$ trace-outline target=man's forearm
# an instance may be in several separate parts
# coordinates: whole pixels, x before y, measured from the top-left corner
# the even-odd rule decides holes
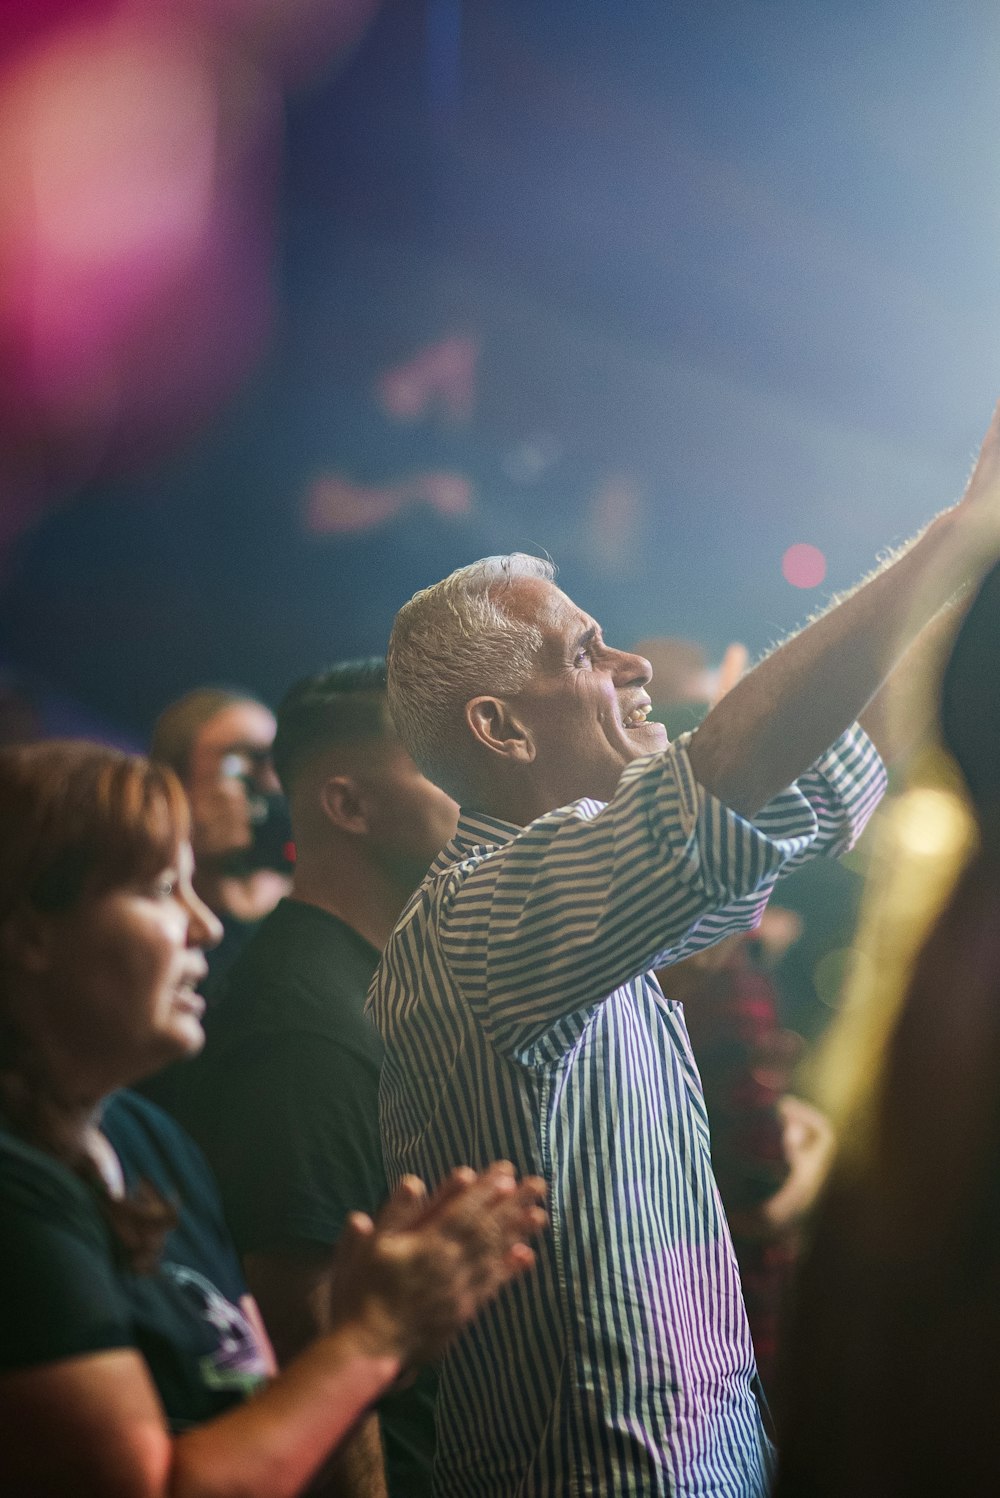
[[[379,1416],[374,1412],[369,1412],[348,1439],[331,1456],[308,1490],[309,1498],[388,1498],[384,1453]]]
[[[260,1253],[247,1256],[244,1269],[271,1336],[279,1363],[283,1367],[329,1327],[329,1253],[290,1249],[286,1252]],[[379,1415],[368,1411],[351,1434],[330,1457],[309,1488],[310,1498],[387,1498],[387,1484]]]
[[[765,659],[721,700],[694,735],[688,751],[700,784],[734,809],[750,816],[795,779],[863,712],[913,638],[969,577],[978,534],[961,505],[939,517],[906,552]]]

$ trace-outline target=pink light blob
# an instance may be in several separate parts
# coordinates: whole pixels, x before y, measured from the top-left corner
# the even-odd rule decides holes
[[[458,518],[469,513],[475,503],[472,483],[465,475],[446,471],[412,473],[395,482],[380,486],[359,484],[341,474],[321,474],[312,482],[305,496],[303,521],[306,532],[316,535],[361,533],[383,525],[414,504],[425,504],[442,516]]]
[[[4,73],[0,119],[0,430],[38,452],[64,451],[73,481],[104,463],[130,462],[198,424],[244,369],[266,336],[270,309],[270,163],[275,157],[281,95],[257,69],[222,51],[212,38],[143,0],[54,29],[17,54]]]
[[[805,589],[814,588],[824,581],[827,570],[827,562],[824,553],[817,547],[808,543],[795,543],[783,553],[781,564],[782,575],[789,584],[796,588]]]

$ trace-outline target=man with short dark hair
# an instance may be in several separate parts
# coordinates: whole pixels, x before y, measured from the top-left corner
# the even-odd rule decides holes
[[[206,1051],[190,1071],[178,1114],[204,1148],[220,1182],[227,1217],[282,1364],[321,1330],[330,1253],[350,1210],[376,1213],[386,1193],[376,1117],[382,1043],[363,1011],[367,988],[395,919],[436,853],[455,831],[457,806],[419,773],[394,733],[386,708],[384,660],[347,662],[293,686],[279,708],[273,762],[287,794],[297,854],[292,893],[266,918],[233,968],[207,1024]],[[391,1498],[422,1498],[430,1492],[434,1406],[425,1380],[393,1397],[382,1408]],[[374,1416],[352,1441],[339,1463],[336,1491],[357,1498],[376,1498],[386,1491],[378,1423]]]

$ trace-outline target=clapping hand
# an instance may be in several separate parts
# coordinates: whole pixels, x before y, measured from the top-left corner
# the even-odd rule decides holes
[[[403,1365],[437,1359],[453,1336],[508,1282],[534,1265],[534,1253],[528,1241],[545,1226],[545,1182],[534,1176],[518,1181],[510,1163],[500,1161],[478,1175],[469,1168],[457,1168],[430,1196],[417,1177],[404,1176],[375,1221],[361,1213],[352,1214],[337,1251],[331,1285],[332,1321],[357,1321],[374,1354],[398,1357]]]

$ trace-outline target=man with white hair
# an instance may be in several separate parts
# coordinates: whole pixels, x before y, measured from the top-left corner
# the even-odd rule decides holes
[[[672,1494],[763,1498],[770,1460],[735,1259],[712,1176],[706,1115],[679,1005],[665,997],[651,972],[756,922],[779,875],[804,858],[849,848],[885,788],[881,759],[855,723],[910,640],[970,574],[984,525],[995,531],[1000,499],[1000,426],[996,415],[963,502],[937,519],[908,551],[769,657],[723,699],[694,734],[671,745],[649,714],[649,662],[605,644],[599,626],[555,586],[549,564],[521,555],[481,560],[417,595],[398,614],[389,649],[389,706],[400,737],[423,772],[463,804],[459,830],[399,919],[369,996],[386,1048],[382,1087],[383,1144],[390,1177],[411,1171],[436,1181],[458,1162],[478,1167],[499,1153],[550,1182],[551,1229],[534,1276],[513,1286],[446,1357],[439,1400],[436,1491],[449,1498],[599,1498]]]

